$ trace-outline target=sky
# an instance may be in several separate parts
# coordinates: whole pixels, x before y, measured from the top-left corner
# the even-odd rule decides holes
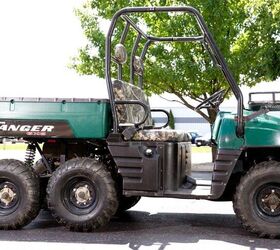
[[[50,0],[46,1],[30,0],[11,0],[7,1],[0,1],[0,72],[1,96],[60,97],[92,97],[92,92],[97,97],[102,96],[106,96],[106,88],[103,80],[99,91],[96,91],[96,82],[100,80],[92,76],[80,76],[66,66],[70,64],[70,58],[76,55],[78,50],[85,42],[78,18],[74,15],[74,8],[80,5],[83,2],[79,0]]]
[[[93,76],[80,76],[66,66],[70,64],[70,58],[76,55],[79,48],[83,46],[86,42],[81,29],[79,20],[74,13],[74,8],[80,6],[83,1],[79,0],[50,0],[46,1],[30,0],[12,0],[4,1],[0,1],[0,81],[1,87],[0,96],[25,97],[80,97],[103,98],[107,98],[107,92],[105,81]],[[280,82],[268,84],[263,83],[251,90],[247,88],[243,88],[244,95],[246,103],[249,90],[250,91],[276,90],[280,91]],[[153,96],[150,100],[151,106],[158,107],[178,106],[178,104],[167,102],[160,98]],[[235,100],[232,98],[223,105],[230,106],[235,105]],[[173,98],[166,94],[166,98]]]

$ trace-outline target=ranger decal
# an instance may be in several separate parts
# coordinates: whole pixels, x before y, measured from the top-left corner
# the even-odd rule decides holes
[[[23,131],[40,132],[52,132],[52,131],[54,128],[54,126],[50,125],[32,125],[34,126],[26,125],[12,125],[2,124],[4,125],[0,125],[0,131]]]
[[[17,119],[0,119],[0,137],[11,137],[26,138],[35,137],[58,138],[73,138],[73,133],[67,121],[57,120],[31,120],[21,119],[23,120]]]

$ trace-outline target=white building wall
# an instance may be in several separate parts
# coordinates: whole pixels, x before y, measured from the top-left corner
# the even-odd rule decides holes
[[[176,100],[176,96],[169,94],[163,94],[164,98],[157,96],[153,95],[150,99],[150,104],[152,108],[163,109],[169,112],[171,108],[175,118],[175,128],[186,131],[194,131],[199,133],[203,135],[210,132],[210,127],[209,123],[200,116],[200,115],[181,104],[177,101],[167,101],[166,99],[170,100],[174,99]],[[272,83],[263,82],[259,84],[252,88],[241,86],[241,90],[243,94],[245,107],[247,107],[249,92],[274,91],[280,91],[280,79],[279,79]],[[237,106],[237,102],[234,96],[224,101],[220,108],[221,112],[222,111],[236,112]],[[153,116],[157,121],[160,116],[162,121],[164,115],[160,113],[155,113]],[[270,112],[271,116],[272,115],[280,116],[280,112]],[[163,123],[156,123],[157,126]],[[263,96],[259,97],[263,99]]]
[[[210,124],[201,116],[197,113],[193,111],[182,105],[179,106],[161,107],[160,106],[152,107],[151,108],[163,109],[169,112],[172,110],[175,120],[175,129],[182,130],[188,132],[197,132],[202,135],[204,135],[210,132],[211,131]],[[166,121],[165,116],[163,113],[159,113],[157,112],[153,114],[154,121],[156,126],[160,126],[161,125]],[[222,112],[223,111],[227,111],[232,112],[236,111],[236,107],[221,107]]]

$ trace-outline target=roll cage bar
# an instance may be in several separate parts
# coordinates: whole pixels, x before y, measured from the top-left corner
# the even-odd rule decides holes
[[[201,14],[194,8],[190,6],[183,6],[181,7],[178,6],[174,7],[130,7],[124,8],[116,12],[112,19],[106,38],[105,57],[105,76],[111,105],[113,120],[113,132],[117,134],[118,128],[118,121],[115,106],[119,104],[115,101],[112,84],[111,73],[111,66],[112,60],[118,64],[118,79],[122,80],[122,65],[115,60],[111,53],[111,49],[113,33],[116,26],[117,20],[121,18],[125,23],[125,27],[122,33],[119,43],[123,44],[124,43],[130,27],[134,29],[137,33],[137,35],[132,48],[130,59],[130,81],[133,85],[135,73],[133,65],[133,61],[141,38],[145,38],[147,40],[141,53],[140,58],[143,60],[150,45],[154,42],[158,42],[162,41],[167,42],[202,42],[209,53],[213,61],[221,70],[226,80],[227,80],[234,95],[237,100],[237,126],[236,130],[237,136],[242,137],[244,133],[243,104],[243,96],[241,91],[227,65],[225,60],[215,42]],[[134,13],[146,13],[148,12],[152,13],[169,12],[184,12],[194,17],[202,34],[199,36],[174,37],[160,37],[152,36],[144,32],[128,15]],[[143,81],[143,75],[139,74],[139,86],[142,87]]]

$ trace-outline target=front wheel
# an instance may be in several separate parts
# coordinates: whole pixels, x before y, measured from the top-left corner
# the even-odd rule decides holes
[[[243,226],[249,231],[263,237],[275,238],[280,236],[280,162],[274,161],[268,161],[257,164],[254,168],[250,169],[246,175],[242,177],[240,183],[237,188],[234,198],[234,209],[238,218],[240,219]]]
[[[68,161],[61,165],[53,174],[49,181],[47,189],[47,197],[49,209],[57,220],[71,230],[76,231],[92,231],[105,225],[116,212],[118,206],[117,193],[115,188],[115,184],[110,173],[102,163],[92,159],[86,158],[76,158]]]

